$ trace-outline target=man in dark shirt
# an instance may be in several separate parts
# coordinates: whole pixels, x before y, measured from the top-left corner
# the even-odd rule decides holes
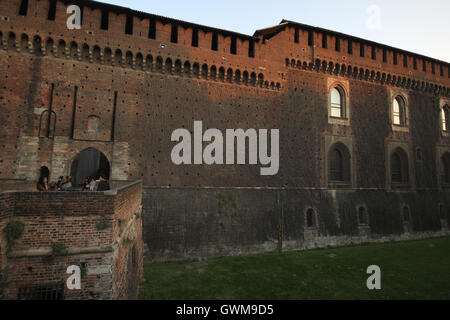
[[[110,190],[110,186],[108,180],[104,180],[106,179],[102,176],[100,176],[100,181],[98,185],[97,192],[106,191]]]

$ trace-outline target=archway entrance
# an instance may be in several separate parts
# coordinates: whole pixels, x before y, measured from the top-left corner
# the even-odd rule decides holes
[[[71,167],[71,175],[74,179],[75,185],[81,185],[87,177],[93,176],[97,180],[102,174],[106,179],[110,179],[110,164],[108,160],[105,155],[98,150],[94,148],[88,148],[80,153],[74,160]]]

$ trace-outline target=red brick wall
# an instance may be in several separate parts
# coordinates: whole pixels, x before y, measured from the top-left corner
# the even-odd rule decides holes
[[[66,299],[106,299],[135,297],[137,288],[128,283],[138,284],[142,274],[142,224],[140,214],[142,183],[133,183],[105,193],[99,192],[47,192],[43,193],[31,192],[0,193],[0,227],[2,231],[8,221],[21,221],[25,226],[23,236],[17,241],[6,261],[5,257],[5,238],[1,235],[1,255],[2,269],[8,265],[10,282],[8,298],[16,299],[19,287],[65,282],[68,277],[66,270],[69,265],[85,266],[86,274],[82,277],[82,291],[71,291],[65,288]],[[50,252],[38,254],[35,250],[50,249],[53,242],[68,248],[68,256],[58,257],[50,262],[45,259]],[[105,221],[111,226],[103,230],[99,230],[98,223]],[[133,265],[127,262],[131,259],[133,245],[135,248]]]

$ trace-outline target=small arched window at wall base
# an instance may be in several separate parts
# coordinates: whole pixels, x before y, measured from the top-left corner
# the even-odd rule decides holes
[[[402,217],[403,223],[408,224],[411,222],[411,217],[410,208],[406,205],[402,207]]]
[[[368,214],[367,210],[365,206],[361,206],[357,208],[357,212],[358,216],[357,215],[358,225],[361,226],[367,226],[369,225],[369,221]]]
[[[305,217],[305,224],[306,228],[312,229],[313,228],[317,228],[317,215],[314,209],[313,208],[309,208],[306,210]]]
[[[90,116],[88,117],[87,126],[87,132],[90,133],[96,133],[100,131],[100,118],[96,116]]]

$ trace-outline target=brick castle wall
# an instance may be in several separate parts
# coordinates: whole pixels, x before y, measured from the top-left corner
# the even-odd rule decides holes
[[[22,222],[25,226],[23,234],[16,242],[10,252],[6,252],[6,240],[3,234],[1,244],[2,270],[7,270],[8,278],[8,289],[6,297],[10,299],[18,299],[19,288],[62,284],[65,299],[123,299],[137,297],[138,286],[142,275],[142,236],[141,203],[142,187],[141,183],[133,183],[109,192],[86,192],[82,193],[54,192],[43,193],[29,192],[2,193],[0,199],[1,208],[9,208],[9,213],[1,217],[1,231],[9,221]],[[66,271],[71,264],[82,268],[82,290],[68,290],[65,283],[69,276]],[[65,256],[57,256],[50,260],[52,244],[56,244],[68,250]]]

